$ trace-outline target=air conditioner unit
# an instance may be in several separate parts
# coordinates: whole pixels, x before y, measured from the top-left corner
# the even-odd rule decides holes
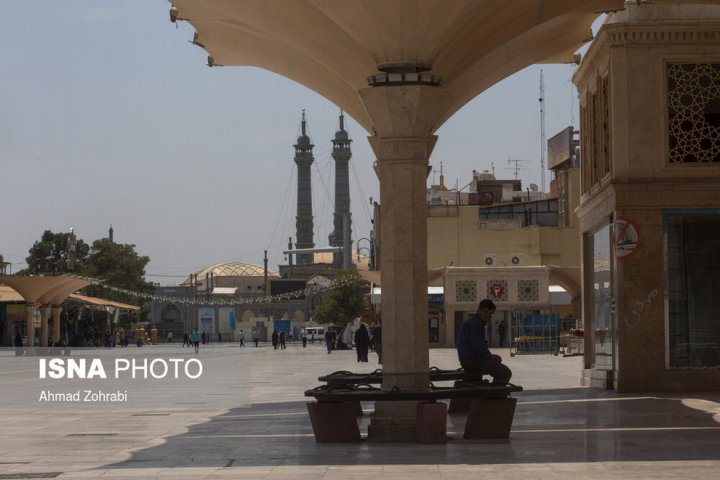
[[[485,266],[495,266],[497,263],[496,255],[494,254],[486,254],[484,255],[484,259],[483,261]]]
[[[512,254],[510,260],[510,264],[514,266],[524,265],[524,258],[523,254],[519,253],[515,254]]]

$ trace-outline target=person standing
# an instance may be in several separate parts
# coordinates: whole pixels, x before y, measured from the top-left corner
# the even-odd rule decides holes
[[[303,348],[306,348],[307,344],[307,331],[305,327],[304,326],[301,330],[301,339]]]
[[[271,337],[274,350],[278,350],[277,349],[279,345],[279,336],[277,330],[274,330]]]
[[[473,371],[492,376],[494,385],[504,385],[508,383],[512,375],[511,370],[503,364],[500,356],[491,353],[488,348],[486,333],[486,327],[491,320],[496,308],[492,300],[486,299],[480,302],[476,313],[468,317],[461,325],[456,342],[458,356],[461,366],[467,371]]]
[[[170,343],[172,342],[173,334],[171,331],[169,333],[168,331],[167,338],[167,342]]]
[[[497,328],[497,330],[499,338],[499,347],[504,347],[505,334],[506,332],[505,326],[505,322],[506,321],[502,320],[498,323]]]
[[[256,349],[259,345],[259,333],[257,329],[254,329],[253,332],[253,339]]]
[[[335,337],[334,332],[330,329],[326,329],[324,340],[325,338],[325,341],[328,355],[332,353]]]
[[[195,353],[199,353],[199,348],[201,337],[197,330],[193,330],[190,336],[190,338],[192,342],[194,347]]]
[[[241,329],[238,336],[240,344],[240,347],[244,347],[244,340],[245,336],[243,330]]]
[[[281,350],[287,349],[286,348],[286,332],[284,331],[280,331],[279,336],[279,341]]]
[[[23,343],[22,336],[18,333],[17,333],[14,338],[15,355],[18,356],[23,356],[24,354]]]
[[[378,356],[378,363],[382,365],[382,325],[380,320],[378,320],[377,324],[372,328],[370,333],[371,335],[371,339],[374,345],[374,349]]]
[[[357,362],[368,362],[369,334],[365,324],[361,322],[359,327],[354,335],[354,340],[356,351],[357,358]]]

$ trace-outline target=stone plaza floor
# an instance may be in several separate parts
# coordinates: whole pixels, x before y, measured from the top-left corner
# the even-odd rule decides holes
[[[720,469],[720,394],[621,394],[580,387],[581,358],[546,355],[519,355],[511,358],[508,350],[497,350],[514,372],[512,382],[525,388],[520,395],[509,441],[467,441],[462,438],[464,416],[448,418],[449,443],[440,445],[404,443],[315,444],[302,392],[319,384],[316,377],[338,370],[368,372],[377,368],[377,358],[371,351],[369,364],[356,364],[355,351],[336,351],[329,355],[319,343],[304,349],[294,343],[282,352],[266,346],[241,348],[226,343],[203,347],[197,356],[230,385],[204,394],[221,399],[217,403],[198,401],[186,385],[176,391],[171,383],[161,400],[132,405],[110,404],[85,408],[60,408],[30,400],[23,406],[0,401],[0,478],[223,479],[450,479],[544,479],[713,478]],[[37,366],[29,369],[9,351],[0,352],[0,398],[32,398],[36,393]],[[153,354],[193,356],[178,344],[166,344],[154,347],[117,349],[117,356],[134,349]],[[430,364],[447,369],[458,368],[454,349],[431,349]],[[361,422],[361,432],[367,433],[368,415]],[[369,414],[373,404],[367,403],[363,407]]]

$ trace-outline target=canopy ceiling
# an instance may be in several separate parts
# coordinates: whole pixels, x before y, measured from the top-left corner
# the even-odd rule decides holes
[[[0,276],[0,283],[10,286],[16,291],[29,303],[53,304],[55,305],[60,303],[69,295],[73,292],[90,284],[91,282],[85,278],[68,275],[60,275],[58,276]]]
[[[433,132],[457,110],[478,94],[509,75],[531,64],[549,62],[570,62],[575,51],[591,38],[591,25],[603,11],[622,9],[624,0],[375,0],[349,1],[325,0],[205,0],[171,0],[178,11],[178,18],[189,21],[197,32],[197,43],[204,47],[213,58],[216,65],[233,66],[257,66],[290,78],[316,91],[343,108],[368,130],[372,132],[372,123],[359,98],[357,91],[368,86],[367,77],[377,73],[379,64],[405,62],[430,64],[432,73],[442,78],[442,85],[450,94],[453,103],[433,127]]]
[[[591,26],[601,13],[623,9],[624,0],[275,0],[170,0],[178,10],[178,18],[189,21],[197,31],[196,42],[213,57],[215,65],[260,67],[292,79],[312,89],[344,109],[368,131],[372,133],[372,122],[358,95],[358,90],[367,87],[367,77],[378,72],[377,65],[398,62],[424,63],[432,66],[431,72],[442,77],[441,86],[447,90],[452,100],[447,110],[433,125],[431,134],[468,101],[504,78],[532,64],[571,62],[573,53],[591,38]],[[716,0],[655,0],[651,3],[720,3]]]

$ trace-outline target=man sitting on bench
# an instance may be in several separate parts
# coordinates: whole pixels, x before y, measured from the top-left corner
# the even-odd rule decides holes
[[[459,360],[462,367],[468,372],[474,371],[492,376],[494,385],[504,385],[508,383],[512,375],[511,370],[503,364],[500,356],[491,353],[488,348],[486,337],[486,326],[490,321],[496,309],[494,303],[488,299],[484,299],[479,304],[477,313],[467,318],[463,323],[459,331],[456,343]]]

